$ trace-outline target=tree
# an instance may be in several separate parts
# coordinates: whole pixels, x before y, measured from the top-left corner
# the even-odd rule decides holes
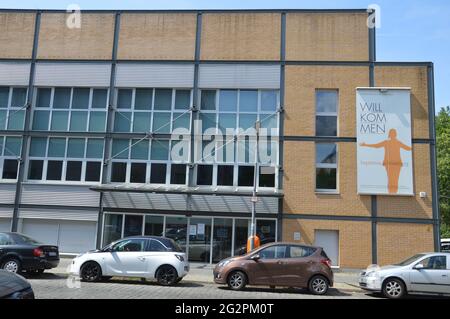
[[[436,118],[436,128],[437,150],[437,165],[439,185],[440,199],[439,206],[440,204],[441,220],[442,224],[441,229],[441,236],[444,238],[450,238],[450,107],[448,106],[441,109]]]

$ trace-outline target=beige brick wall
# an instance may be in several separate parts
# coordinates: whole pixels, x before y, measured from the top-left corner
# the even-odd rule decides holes
[[[114,34],[114,15],[105,13],[99,14],[83,13],[81,16],[81,28],[68,28],[66,24],[69,14],[59,13],[43,13],[41,19],[38,53],[38,58],[45,59],[111,59]]]
[[[420,218],[432,218],[432,198],[430,160],[430,148],[428,144],[413,144],[413,176],[415,196],[378,196],[378,215],[384,217],[397,217]],[[420,192],[427,192],[427,198],[420,198]]]
[[[401,262],[403,260],[415,254],[423,252],[430,252],[434,251],[433,238],[433,229],[432,225],[412,224],[386,223],[379,223],[377,227],[378,245],[378,262],[380,265],[384,265]]]
[[[344,137],[354,137],[356,134],[356,87],[369,85],[369,67],[351,66],[296,66],[288,65],[286,69],[285,114],[285,135],[298,136],[315,136],[315,95],[316,89],[339,89],[338,119],[338,135]]]
[[[35,13],[10,13],[4,12],[0,14],[0,58],[31,58],[32,53],[35,24]]]
[[[395,67],[387,66],[377,66],[375,69],[375,84],[379,87],[411,87],[411,109],[413,132],[413,138],[429,138],[428,106],[427,75],[427,67],[419,67],[399,66]]]
[[[367,19],[368,15],[363,13],[288,13],[286,19],[286,60],[293,60],[318,61],[368,61],[369,57],[369,53]]]
[[[339,193],[335,195],[329,194],[321,194],[315,192],[315,142],[285,141],[284,146],[284,180],[283,185],[285,197],[284,198],[283,209],[284,213],[295,214],[341,215],[354,216],[370,216],[371,204],[370,196],[360,196],[357,194],[356,163],[356,144],[346,142],[342,143],[338,143],[338,183]]]
[[[314,245],[315,237],[315,230],[339,230],[339,264],[341,268],[353,268],[364,269],[371,264],[371,222],[337,221],[311,220],[301,219],[285,219],[283,222],[283,241],[294,242],[294,232],[300,232],[301,236],[299,243]]]
[[[175,13],[175,14],[162,13],[148,14],[139,13],[137,14],[125,14],[121,15],[118,55],[118,59],[135,59],[140,60],[144,59],[171,60],[190,60],[194,59],[195,49],[196,27],[196,14]]]
[[[280,59],[280,50],[281,16],[279,13],[205,13],[202,19],[201,50],[201,59],[208,60],[276,60]]]

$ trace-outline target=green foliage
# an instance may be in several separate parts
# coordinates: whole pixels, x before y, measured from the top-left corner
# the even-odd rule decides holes
[[[439,186],[440,198],[440,209],[442,221],[441,234],[443,238],[450,238],[450,106],[441,109],[441,110],[436,118],[436,127],[437,149],[437,162]]]

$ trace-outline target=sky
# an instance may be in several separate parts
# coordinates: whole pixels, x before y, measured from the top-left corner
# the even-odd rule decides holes
[[[378,5],[381,10],[381,25],[377,32],[377,61],[432,61],[435,65],[435,85],[436,111],[445,106],[450,105],[450,1],[446,0],[341,0],[224,0],[98,0],[74,0],[70,1],[62,0],[0,0],[0,8],[39,9],[65,9],[71,4],[78,4],[82,10],[91,9],[331,9],[352,8],[363,9],[372,4]]]

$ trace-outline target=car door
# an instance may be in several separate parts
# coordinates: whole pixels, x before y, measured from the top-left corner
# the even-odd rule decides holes
[[[410,291],[415,292],[440,293],[450,294],[450,270],[448,266],[448,261],[446,255],[434,255],[421,260],[412,267],[410,275]]]
[[[259,259],[252,261],[250,261],[247,268],[250,279],[250,284],[261,285],[285,285],[285,270],[284,268],[287,261],[286,255],[287,247],[286,245],[272,245],[257,252]]]
[[[104,256],[104,261],[107,275],[116,276],[145,277],[144,274],[148,273],[147,266],[146,251],[145,253],[147,241],[144,239],[132,238],[130,239],[125,239],[116,243],[112,246],[111,251]]]
[[[148,239],[147,242],[145,258],[146,258],[147,269],[146,270],[147,274],[146,278],[153,278],[155,274],[157,269],[164,263],[167,255],[168,254],[167,249],[159,240],[155,239]]]
[[[284,274],[285,278],[290,285],[297,287],[306,287],[309,278],[311,273],[310,268],[314,266],[314,260],[310,257],[314,251],[312,248],[304,247],[302,246],[292,245],[288,247],[288,257],[289,257],[286,261],[284,269]]]

